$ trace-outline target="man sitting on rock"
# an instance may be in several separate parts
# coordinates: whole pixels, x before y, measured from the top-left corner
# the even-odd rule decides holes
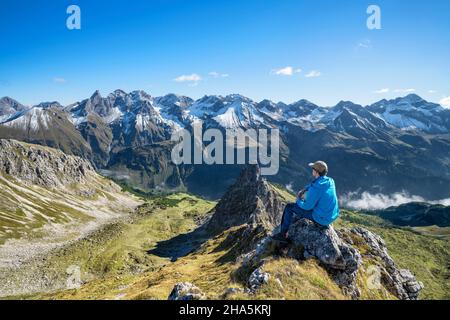
[[[315,180],[298,193],[296,203],[287,204],[284,211],[280,228],[280,233],[273,236],[273,239],[280,241],[287,241],[287,234],[295,214],[299,218],[305,218],[311,220],[320,225],[327,226],[334,222],[339,215],[339,209],[334,180],[327,176],[328,171],[328,167],[326,163],[322,161],[308,164],[312,169],[312,174]]]

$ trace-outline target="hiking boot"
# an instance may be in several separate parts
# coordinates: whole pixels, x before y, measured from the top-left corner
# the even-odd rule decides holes
[[[273,240],[282,242],[287,243],[289,242],[285,234],[279,233],[278,233],[272,236],[272,238]]]

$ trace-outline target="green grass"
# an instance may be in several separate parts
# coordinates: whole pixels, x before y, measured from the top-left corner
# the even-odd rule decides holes
[[[449,227],[428,226],[424,227],[414,227],[410,229],[421,234],[426,235],[433,236],[445,240],[449,241],[450,239],[450,227]]]
[[[282,258],[276,259],[272,258],[263,266],[263,271],[267,272],[271,275],[267,284],[263,285],[257,292],[255,299],[272,299],[303,300],[345,300],[349,298],[343,295],[341,290],[324,269],[320,266],[316,260],[310,260],[303,262],[298,262],[293,259]]]
[[[170,239],[180,234],[187,233],[197,227],[196,220],[206,215],[216,203],[203,200],[187,194],[173,194],[166,197],[150,200],[138,208],[136,213],[126,222],[111,224],[87,238],[77,242],[54,254],[48,260],[45,267],[53,274],[61,274],[71,265],[76,265],[80,267],[82,274],[82,280],[90,283],[86,288],[95,288],[82,298],[98,298],[105,294],[109,296],[114,293],[113,288],[123,286],[133,279],[133,275],[156,271],[169,263],[171,259],[148,253],[157,246],[158,242]],[[115,284],[108,293],[104,290],[107,283]],[[67,294],[72,297],[73,292],[64,292],[62,298]],[[65,278],[59,278],[58,281],[62,282]],[[183,242],[178,244],[183,247]]]

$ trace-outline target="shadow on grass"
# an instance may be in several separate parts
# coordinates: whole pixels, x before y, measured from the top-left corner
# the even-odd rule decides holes
[[[178,235],[170,239],[157,242],[156,247],[146,252],[149,254],[155,255],[159,257],[166,258],[170,258],[171,262],[175,262],[178,258],[183,257],[199,249],[201,245],[210,239],[212,235],[204,226],[202,226],[188,233]]]

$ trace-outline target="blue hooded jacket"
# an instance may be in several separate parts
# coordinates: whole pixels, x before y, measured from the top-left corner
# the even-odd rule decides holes
[[[332,178],[325,176],[321,176],[313,181],[313,182],[304,188],[308,191],[307,192],[305,201],[298,198],[296,202],[299,207],[305,210],[312,210],[313,219],[318,223],[325,226],[329,225],[337,219],[339,215],[339,209],[334,180]]]

